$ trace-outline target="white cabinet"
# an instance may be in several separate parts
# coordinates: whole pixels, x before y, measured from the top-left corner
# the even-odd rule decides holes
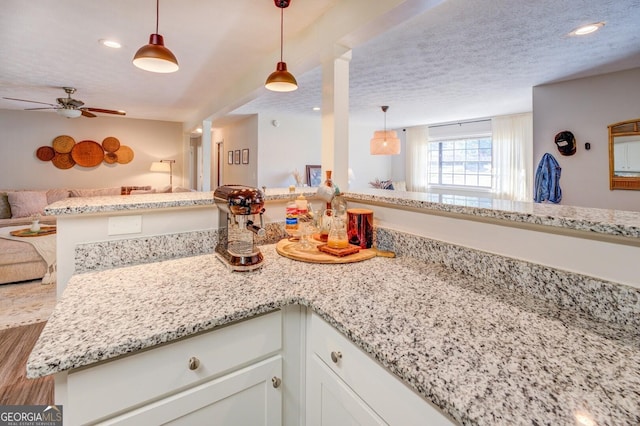
[[[317,355],[310,355],[307,373],[307,410],[306,417],[308,426],[360,425],[382,425],[386,424],[353,390],[332,371],[325,364]]]
[[[618,137],[614,146],[614,157],[615,171],[623,175],[626,173],[635,173],[640,172],[640,141],[636,141],[618,142],[617,140],[623,137]]]
[[[111,423],[134,424],[155,424],[154,420],[132,422],[128,419],[147,419],[157,409],[162,421],[181,416],[206,416],[213,412],[221,425],[236,424],[230,412],[239,405],[244,409],[236,410],[240,416],[257,415],[264,419],[259,424],[281,424],[282,406],[282,387],[274,388],[270,382],[273,376],[281,379],[282,313],[278,311],[215,330],[93,366],[56,375],[56,403],[64,406],[64,423],[74,425],[99,423],[120,416]],[[218,417],[220,412],[229,417]]]
[[[281,377],[282,360],[279,355],[269,359],[163,399],[104,422],[104,425],[134,426],[143,425],[157,425],[161,424],[190,426],[197,425],[253,425],[282,426],[282,401],[281,392],[274,388],[273,377]]]
[[[343,425],[375,425],[379,424],[402,425],[451,425],[455,423],[367,355],[341,334],[314,313],[307,316],[307,376],[306,417],[308,426],[338,424]]]

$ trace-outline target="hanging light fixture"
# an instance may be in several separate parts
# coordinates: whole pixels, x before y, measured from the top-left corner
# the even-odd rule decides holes
[[[156,32],[150,35],[149,44],[142,47],[137,51],[133,59],[133,64],[137,67],[147,71],[159,73],[169,73],[177,71],[179,68],[177,60],[173,53],[164,46],[163,36],[158,33],[159,11],[159,0],[156,0]]]
[[[373,155],[395,155],[400,153],[401,147],[400,141],[396,132],[391,130],[387,131],[386,126],[386,113],[389,107],[387,106],[382,106],[381,108],[384,114],[384,131],[375,131],[373,137],[370,142],[370,153]]]
[[[296,90],[298,88],[296,79],[292,74],[288,72],[286,63],[282,61],[283,55],[283,12],[284,8],[288,7],[290,3],[290,0],[274,0],[275,6],[281,9],[280,49],[280,62],[277,63],[276,71],[270,74],[265,83],[265,87],[270,90],[280,92],[287,92]]]

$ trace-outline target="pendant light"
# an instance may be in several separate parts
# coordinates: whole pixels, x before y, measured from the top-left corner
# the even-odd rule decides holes
[[[400,153],[401,147],[400,141],[396,132],[391,130],[387,131],[386,126],[386,113],[389,107],[387,106],[382,106],[381,108],[384,114],[384,131],[375,131],[373,137],[370,142],[370,153],[373,155],[396,155]]]
[[[280,48],[280,62],[277,63],[276,71],[270,74],[265,83],[265,87],[269,90],[280,92],[287,92],[296,90],[298,88],[296,79],[292,74],[288,72],[286,63],[282,61],[283,55],[283,14],[284,8],[288,7],[290,3],[290,0],[274,0],[275,6],[281,9]]]
[[[133,59],[133,64],[137,67],[147,71],[159,73],[169,73],[177,71],[179,68],[177,60],[173,53],[164,46],[163,36],[158,33],[159,11],[159,0],[156,0],[156,32],[150,35],[149,44],[142,47],[137,51]]]

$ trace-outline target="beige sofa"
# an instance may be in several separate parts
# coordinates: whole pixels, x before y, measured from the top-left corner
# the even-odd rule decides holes
[[[0,227],[24,225],[26,227],[30,225],[34,214],[42,214],[44,207],[49,204],[70,197],[80,197],[114,195],[128,195],[132,193],[142,193],[155,192],[148,186],[130,186],[99,189],[61,189],[39,190],[0,190]],[[0,238],[0,284],[40,279],[47,273],[47,264],[30,243]],[[40,216],[40,223],[44,225],[56,225],[55,217]],[[165,187],[164,192],[168,192]]]

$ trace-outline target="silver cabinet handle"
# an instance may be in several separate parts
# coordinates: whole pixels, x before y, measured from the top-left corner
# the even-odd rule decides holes
[[[280,387],[281,383],[281,379],[275,376],[272,379],[272,384],[274,388],[276,388]]]
[[[189,360],[188,365],[190,370],[195,370],[199,368],[200,363],[199,359],[195,357],[191,357]]]
[[[338,363],[338,362],[342,357],[342,353],[338,351],[332,351],[331,354],[331,359],[334,363]]]

